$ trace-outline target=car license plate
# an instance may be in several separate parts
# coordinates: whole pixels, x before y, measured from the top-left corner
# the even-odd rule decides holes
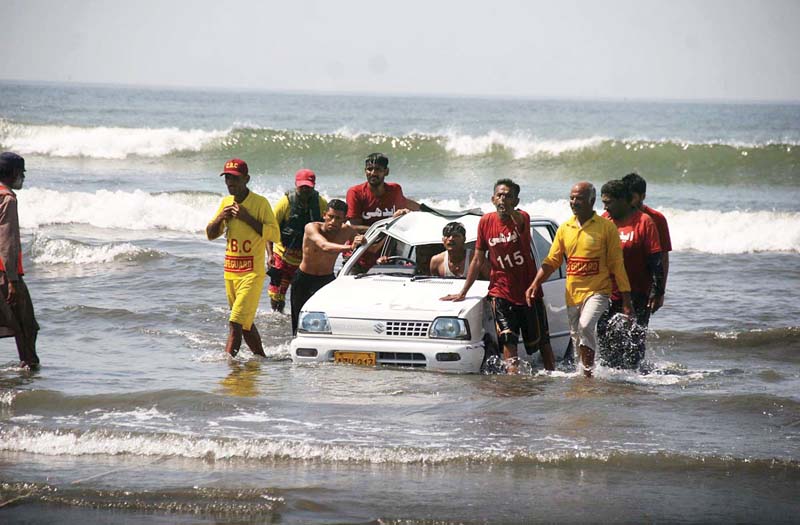
[[[376,352],[357,352],[335,351],[334,354],[334,363],[344,363],[365,366],[376,366]]]

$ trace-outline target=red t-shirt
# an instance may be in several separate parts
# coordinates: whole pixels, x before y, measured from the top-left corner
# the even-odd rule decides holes
[[[393,216],[396,211],[406,207],[406,199],[399,184],[385,182],[385,193],[380,197],[376,197],[371,190],[367,181],[362,184],[356,185],[348,189],[346,197],[348,208],[347,219],[360,217],[365,225],[369,226],[382,219]]]
[[[491,265],[489,291],[489,295],[505,299],[516,305],[526,305],[525,292],[535,277],[537,269],[532,254],[532,243],[530,227],[530,217],[525,211],[519,210],[523,220],[523,225],[516,224],[511,217],[503,222],[495,211],[487,214],[479,220],[476,250],[488,251]]]
[[[670,235],[667,220],[663,214],[651,208],[646,205],[642,204],[641,211],[650,217],[654,221],[659,234],[660,244],[663,252],[668,252],[672,250]]]
[[[633,292],[649,295],[652,284],[652,275],[647,266],[647,259],[650,254],[660,253],[662,249],[659,239],[659,235],[654,221],[648,215],[636,210],[624,221],[613,220],[606,211],[602,216],[614,222],[619,232],[624,261],[625,269]],[[612,276],[613,289],[612,294],[612,299],[621,299],[621,295],[618,290]]]

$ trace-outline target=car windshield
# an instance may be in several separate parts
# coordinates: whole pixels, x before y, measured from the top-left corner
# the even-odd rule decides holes
[[[370,275],[419,276],[430,276],[430,262],[432,257],[445,251],[445,246],[441,243],[410,245],[383,233],[376,237],[362,250],[357,253],[357,259],[348,269],[345,275]],[[474,242],[466,243],[467,255],[471,257],[474,247]]]
[[[370,242],[365,249],[358,252],[356,262],[349,268],[348,275],[365,275],[388,274],[402,276],[429,275],[430,259],[436,254],[445,250],[442,243],[420,245],[416,246],[407,244],[382,232]]]

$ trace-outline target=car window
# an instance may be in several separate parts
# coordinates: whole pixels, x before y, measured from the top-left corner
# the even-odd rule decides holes
[[[373,239],[365,249],[358,252],[356,262],[350,267],[349,274],[379,274],[414,275],[416,268],[415,248],[383,233]]]
[[[531,230],[535,249],[537,266],[541,266],[541,261],[546,257],[549,252],[555,233],[553,229],[547,225],[534,225]],[[549,276],[548,281],[562,278],[566,275],[565,264],[563,261],[561,267]]]

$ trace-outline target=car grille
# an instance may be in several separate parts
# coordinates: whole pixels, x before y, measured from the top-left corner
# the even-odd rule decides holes
[[[426,360],[424,355],[420,353],[398,352],[378,352],[377,361],[379,365],[392,366],[414,367],[421,368],[426,367]]]
[[[386,321],[382,324],[386,325],[383,335],[394,337],[416,337],[423,338],[427,337],[431,322],[415,321]]]

